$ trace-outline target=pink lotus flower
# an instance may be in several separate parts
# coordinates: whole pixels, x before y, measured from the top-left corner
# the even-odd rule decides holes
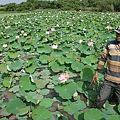
[[[8,29],[12,26],[7,26],[4,28]]]
[[[51,28],[52,33],[54,30],[55,32],[55,28]]]
[[[62,83],[66,82],[69,78],[69,77],[68,73],[64,73],[60,74],[60,75],[58,79],[60,80],[61,84]]]
[[[54,43],[52,46],[52,49],[57,49],[58,47],[57,43],[56,46]]]
[[[88,46],[93,46],[95,44],[91,41],[89,41],[88,44]]]
[[[112,30],[112,27],[110,26],[105,27],[109,30]]]
[[[78,42],[80,45],[83,41],[84,40],[79,40]]]

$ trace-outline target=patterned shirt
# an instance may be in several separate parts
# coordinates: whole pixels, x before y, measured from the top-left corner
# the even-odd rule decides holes
[[[98,63],[97,69],[99,70],[103,68],[102,67],[106,64],[104,63],[107,63],[106,66],[105,79],[116,83],[120,83],[120,45],[119,47],[116,40],[115,40],[113,41],[108,42],[106,46],[99,62]]]

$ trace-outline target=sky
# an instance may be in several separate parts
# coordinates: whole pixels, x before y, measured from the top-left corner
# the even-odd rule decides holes
[[[18,4],[22,2],[26,2],[26,0],[0,0],[0,5],[6,5],[4,4],[14,3]]]

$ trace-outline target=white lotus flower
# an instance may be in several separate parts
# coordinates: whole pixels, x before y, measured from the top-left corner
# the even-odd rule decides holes
[[[16,36],[16,39],[19,39],[19,36]]]
[[[52,49],[57,49],[58,47],[57,43],[56,45],[54,45],[56,44],[52,45]]]
[[[4,43],[3,48],[5,48],[9,45],[5,44]]]

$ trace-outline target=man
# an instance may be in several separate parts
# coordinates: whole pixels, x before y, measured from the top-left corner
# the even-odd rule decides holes
[[[106,67],[104,78],[105,79],[101,88],[99,95],[92,106],[92,108],[97,108],[101,109],[106,101],[109,97],[113,89],[114,89],[114,93],[117,99],[118,103],[120,102],[120,27],[119,25],[115,31],[116,33],[116,40],[112,41],[110,41],[107,43],[103,53],[99,62],[98,63],[97,69],[96,70],[94,74],[92,79],[92,83],[95,84],[97,81],[98,76],[98,72],[105,64],[105,62],[106,64],[107,62]]]

